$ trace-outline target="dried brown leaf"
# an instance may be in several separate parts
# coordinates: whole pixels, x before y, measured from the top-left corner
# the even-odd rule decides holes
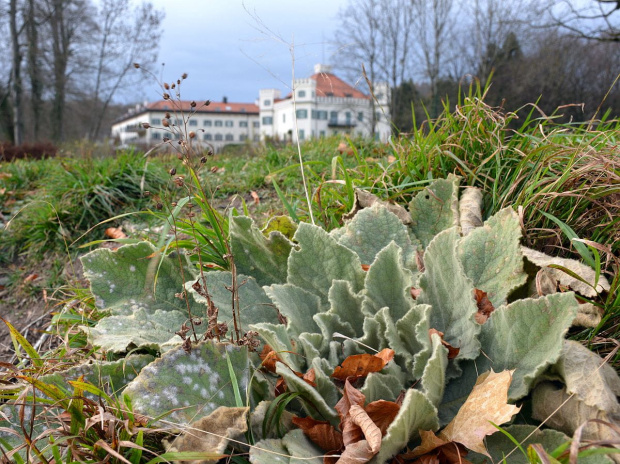
[[[255,205],[259,205],[260,201],[260,198],[256,191],[252,191],[251,190],[250,195],[252,198]]]
[[[457,357],[460,351],[460,348],[453,347],[450,343],[446,342],[443,338],[444,337],[444,333],[439,331],[435,329],[429,329],[429,338],[433,338],[432,337],[433,334],[437,334],[441,339],[441,344],[448,349],[448,359],[453,359]]]
[[[260,355],[260,359],[262,360],[261,367],[269,372],[276,373],[276,362],[282,362],[282,361],[277,354],[269,345],[265,344],[262,351]]]
[[[352,405],[349,411],[349,413],[352,423],[359,427],[361,429],[364,436],[369,445],[371,452],[374,454],[378,453],[381,447],[382,435],[381,431],[377,425],[371,419],[365,409],[358,405]]]
[[[351,383],[346,379],[343,392],[343,396],[338,402],[335,406],[336,411],[338,412],[341,419],[341,425],[347,416],[352,405],[358,405],[363,407],[365,403],[365,395],[351,385]],[[342,424],[341,427],[342,430]]]
[[[338,431],[327,421],[319,421],[309,417],[303,418],[297,417],[293,417],[292,422],[300,428],[309,439],[326,452],[339,452],[344,446],[342,433]]]
[[[488,293],[476,288],[474,290],[474,296],[477,304],[478,310],[475,316],[475,320],[480,324],[483,324],[487,321],[491,314],[495,309],[493,305],[489,299],[487,294]]]
[[[106,237],[113,239],[118,239],[127,238],[127,235],[122,231],[122,227],[117,228],[111,227],[110,227],[106,229],[104,233]]]
[[[385,435],[389,426],[393,421],[397,415],[400,409],[400,406],[394,402],[382,400],[378,400],[368,404],[364,409],[368,414],[368,415],[381,431],[382,435]]]
[[[507,370],[497,373],[492,370],[479,376],[474,388],[454,418],[438,436],[445,440],[460,443],[469,449],[481,454],[489,455],[483,443],[483,438],[498,431],[491,423],[500,425],[510,420],[521,408],[507,403],[508,391],[512,378],[512,371]]]
[[[352,355],[348,357],[342,362],[341,366],[337,366],[331,377],[344,381],[349,378],[357,379],[366,376],[371,373],[381,371],[390,360],[393,359],[394,351],[387,348],[374,355],[366,354],[356,355]]]
[[[468,453],[464,446],[455,442],[447,441],[437,436],[434,432],[421,430],[420,434],[422,441],[421,445],[410,452],[400,455],[401,461],[410,462],[414,464],[425,464],[429,463],[446,464],[470,464],[472,463],[464,458]]]

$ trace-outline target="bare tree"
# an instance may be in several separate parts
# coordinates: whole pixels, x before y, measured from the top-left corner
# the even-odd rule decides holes
[[[92,79],[93,83],[90,98],[92,105],[88,133],[91,139],[97,138],[101,131],[101,127],[108,107],[119,90],[124,86],[136,84],[136,79],[143,79],[143,73],[129,73],[133,68],[133,63],[137,62],[148,67],[154,62],[157,56],[157,48],[161,35],[161,22],[164,13],[156,10],[150,2],[144,2],[134,7],[129,0],[103,0],[100,5],[96,20],[97,28],[94,55],[96,59]]]
[[[438,83],[451,45],[453,41],[452,32],[454,24],[454,0],[411,0],[414,8],[418,46],[417,49],[423,65],[423,73],[430,83],[432,97],[431,116],[437,116],[439,108]]]
[[[391,88],[390,111],[391,116],[395,114],[397,102],[399,98],[399,86],[405,79],[406,73],[410,66],[411,39],[414,32],[414,12],[411,6],[411,0],[381,0],[381,7],[382,14],[379,21],[379,25],[381,34],[382,50],[380,57],[381,64]]]
[[[381,28],[378,20],[384,12],[380,11],[380,0],[356,0],[349,4],[347,8],[340,11],[341,25],[336,35],[337,52],[339,67],[357,80],[360,80],[362,65],[366,71],[370,84],[370,94],[374,95],[374,84],[384,77],[380,66],[381,42]],[[376,126],[376,106],[374,100],[371,96],[371,134],[374,138]]]
[[[50,31],[52,88],[53,95],[51,105],[51,136],[54,141],[64,141],[65,133],[64,123],[65,117],[65,109],[70,71],[73,71],[72,65],[78,68],[84,67],[84,63],[78,60],[80,46],[92,27],[90,4],[85,0],[45,0],[46,14],[50,17],[48,22]]]
[[[41,120],[43,112],[43,99],[44,81],[42,63],[43,58],[42,54],[39,30],[47,19],[37,7],[34,0],[28,0],[25,15],[25,20],[27,44],[27,69],[30,82],[30,104],[32,115],[32,136],[35,141],[39,139],[40,134]]]
[[[17,0],[9,0],[9,24],[11,43],[12,62],[11,67],[11,98],[13,113],[13,140],[14,144],[19,145],[23,143],[24,122],[23,115],[23,93],[21,71],[23,58],[21,49],[20,36],[24,27],[24,22],[18,25],[19,17]]]
[[[548,8],[550,20],[546,22],[546,26],[557,27],[576,37],[590,40],[620,42],[620,1],[614,0],[589,0],[585,2],[577,0],[551,0]]]

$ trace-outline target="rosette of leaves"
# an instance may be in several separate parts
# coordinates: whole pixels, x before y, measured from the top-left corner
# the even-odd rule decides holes
[[[281,255],[273,236],[262,235],[249,219],[234,218],[230,223],[234,256],[245,255],[240,271],[249,273],[259,268],[266,295],[286,320],[286,325],[266,322],[251,325],[278,356],[275,372],[286,382],[288,390],[303,397],[307,416],[338,426],[341,420],[335,408],[341,394],[331,378],[335,368],[349,355],[390,348],[395,351],[394,361],[381,371],[369,374],[360,390],[368,401],[402,399],[400,411],[384,434],[373,462],[383,462],[420,437],[419,430],[436,430],[452,421],[476,384],[479,375],[492,371],[513,371],[507,396],[511,403],[525,398],[540,376],[561,357],[564,336],[576,315],[578,304],[572,292],[550,294],[536,298],[516,299],[513,294],[526,283],[519,221],[512,208],[502,210],[463,237],[460,226],[458,177],[438,180],[417,195],[408,206],[412,221],[407,225],[380,203],[359,211],[345,226],[330,233],[310,224],[299,224],[292,242]],[[314,369],[314,385],[301,379],[298,373]],[[282,451],[287,446],[270,440],[268,446]],[[269,462],[260,454],[251,454],[253,462]]]

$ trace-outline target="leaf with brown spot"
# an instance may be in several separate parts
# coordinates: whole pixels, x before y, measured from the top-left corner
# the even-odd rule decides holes
[[[475,316],[475,319],[479,324],[483,324],[487,321],[491,314],[495,309],[493,305],[489,299],[486,292],[476,288],[474,290],[474,294],[477,304],[478,310]]]
[[[512,371],[507,370],[497,373],[492,370],[479,376],[476,383],[467,399],[454,418],[440,433],[439,437],[445,440],[460,443],[471,450],[490,457],[483,442],[484,437],[498,431],[492,423],[500,425],[510,420],[521,408],[507,403],[508,392],[512,379]]]
[[[454,347],[443,339],[444,335],[444,333],[439,331],[435,329],[429,329],[429,338],[431,338],[433,334],[437,334],[440,337],[442,345],[448,349],[448,360],[456,358],[460,351],[460,348],[456,348]]]
[[[352,355],[348,357],[342,362],[341,366],[337,366],[332,374],[333,378],[344,381],[349,378],[357,379],[366,376],[371,373],[381,371],[385,366],[394,356],[394,351],[386,348],[376,355],[365,354],[357,355]]]
[[[342,435],[342,433],[338,431],[327,421],[319,421],[309,417],[303,418],[297,417],[293,417],[292,422],[300,428],[309,439],[326,452],[339,452],[344,446]]]
[[[400,406],[394,402],[383,400],[378,400],[368,404],[364,409],[368,414],[368,415],[381,431],[382,435],[385,435],[389,426],[393,421],[397,415],[400,409]]]

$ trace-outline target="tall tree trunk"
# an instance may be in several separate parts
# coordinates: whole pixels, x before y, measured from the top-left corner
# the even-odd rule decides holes
[[[66,73],[69,55],[69,39],[67,35],[66,26],[64,16],[65,4],[65,0],[53,0],[52,3],[53,8],[50,20],[53,44],[52,43],[53,57],[53,89],[54,93],[52,101],[51,114],[51,121],[52,139],[57,142],[64,140],[64,114],[66,95]]]
[[[28,71],[30,79],[31,89],[31,101],[33,140],[36,141],[39,139],[40,127],[43,103],[42,97],[43,89],[43,81],[40,63],[40,56],[37,18],[35,6],[35,0],[28,0],[28,4],[26,24],[26,31],[28,42],[28,52],[27,56],[28,64]]]
[[[12,54],[11,91],[11,97],[13,109],[13,141],[15,145],[19,145],[23,143],[24,122],[23,121],[22,90],[21,67],[22,57],[20,49],[19,39],[20,31],[17,26],[17,0],[10,0],[9,7],[9,16]]]

